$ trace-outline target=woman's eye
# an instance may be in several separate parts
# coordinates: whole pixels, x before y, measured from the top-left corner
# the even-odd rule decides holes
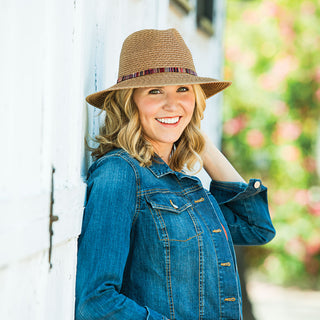
[[[180,92],[185,92],[190,90],[186,87],[179,87],[177,91]]]
[[[153,89],[149,91],[149,94],[157,94],[161,93],[159,89]]]

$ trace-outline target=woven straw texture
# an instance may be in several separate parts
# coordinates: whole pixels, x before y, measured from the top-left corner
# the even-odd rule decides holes
[[[118,78],[134,75],[135,73],[151,69],[173,67],[189,69],[195,72],[195,68],[191,53],[181,36],[176,29],[160,30],[149,29],[136,32],[127,37],[123,44],[120,57]],[[206,99],[210,97],[231,85],[231,81],[220,81],[215,79],[202,77],[182,72],[162,72],[134,77],[130,79],[124,80],[109,88],[99,92],[90,95],[86,98],[87,102],[96,107],[101,108],[107,95],[110,91],[124,89],[144,87],[175,85],[200,84],[206,95]]]

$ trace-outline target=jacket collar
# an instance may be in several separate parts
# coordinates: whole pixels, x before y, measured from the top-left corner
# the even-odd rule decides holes
[[[194,180],[198,182],[198,179],[195,177],[188,175],[183,172],[178,172],[171,169],[160,157],[156,156],[151,165],[147,167],[157,178],[161,178],[166,175],[170,174],[174,174],[180,180],[184,178],[188,178]]]

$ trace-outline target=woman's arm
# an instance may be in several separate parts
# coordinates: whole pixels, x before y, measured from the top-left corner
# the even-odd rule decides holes
[[[240,182],[245,182],[244,180],[236,170],[222,153],[218,149],[212,142],[206,134],[202,134],[205,137],[206,143],[204,154],[202,155],[203,165],[204,168],[211,178],[213,180],[219,181]]]
[[[105,319],[124,320],[162,320],[167,318],[145,306],[141,306],[121,293],[122,281],[130,246],[130,233],[132,224],[136,211],[136,179],[134,171],[126,161],[120,158],[108,157],[108,159],[103,159],[89,177],[84,215],[81,234],[78,243],[78,252],[75,317],[76,320],[100,320]]]
[[[275,235],[275,231],[271,221],[268,207],[267,194],[267,188],[261,184],[261,181],[257,179],[251,179],[247,185],[244,180],[226,158],[214,145],[205,134],[206,144],[206,148],[202,157],[204,168],[212,179],[210,187],[210,191],[218,203],[228,225],[234,244],[241,245],[260,245],[269,242]]]

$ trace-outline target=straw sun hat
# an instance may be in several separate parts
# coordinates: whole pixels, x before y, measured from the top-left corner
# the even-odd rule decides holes
[[[200,77],[197,75],[191,54],[183,39],[176,29],[161,30],[145,29],[134,33],[128,36],[125,40],[122,47],[120,58],[118,77],[117,83],[109,88],[99,92],[90,95],[86,98],[87,102],[96,107],[102,108],[105,98],[111,91],[115,90],[144,87],[176,85],[181,85],[200,84],[205,93],[207,99],[231,85],[231,81],[220,81],[212,78]]]

